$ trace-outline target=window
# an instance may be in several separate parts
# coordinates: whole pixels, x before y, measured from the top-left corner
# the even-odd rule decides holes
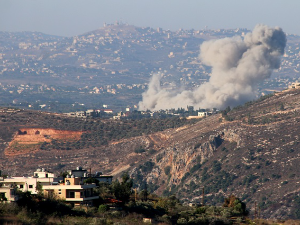
[[[38,173],[35,173],[35,176],[38,177]]]
[[[83,198],[84,198],[84,192],[82,190],[80,193],[80,197]]]
[[[33,185],[29,185],[29,188],[33,188]]]
[[[0,199],[2,200],[6,199],[5,194],[6,193],[0,193]]]
[[[22,185],[21,183],[20,188],[23,189],[23,184]]]
[[[46,174],[46,178],[48,178],[48,174]]]
[[[85,196],[87,197],[91,197],[91,191],[89,189],[85,191]]]
[[[61,194],[61,192],[57,193],[60,194]]]
[[[69,198],[75,198],[75,192],[69,192]]]
[[[58,189],[59,193],[61,190],[62,189]]]

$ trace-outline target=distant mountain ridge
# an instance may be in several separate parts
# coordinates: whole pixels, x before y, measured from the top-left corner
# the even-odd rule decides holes
[[[165,72],[164,82],[175,82],[179,84],[184,81],[186,85],[192,85],[199,84],[199,79],[208,79],[210,70],[199,61],[199,45],[205,40],[236,36],[241,36],[250,31],[243,29],[196,30],[184,30],[174,31],[155,29],[149,27],[143,28],[123,24],[121,25],[109,25],[87,33],[71,37],[60,37],[52,35],[48,35],[38,32],[0,32],[0,76],[3,83],[13,80],[18,83],[43,83],[49,85],[53,84],[78,86],[123,83],[129,84],[138,83],[148,83],[151,73],[161,71]],[[297,51],[296,47],[299,42],[299,37],[288,35],[291,46],[288,50],[294,55]],[[291,55],[296,66],[299,59]],[[292,75],[296,71],[292,70],[287,71]],[[280,73],[287,74],[281,69]]]
[[[109,25],[90,32],[72,37],[61,37],[43,34],[39,32],[0,32],[0,91],[1,97],[0,104],[7,106],[18,106],[29,109],[31,108],[56,112],[63,112],[99,108],[104,104],[108,106],[108,102],[113,102],[112,107],[117,110],[121,108],[137,105],[153,74],[160,72],[162,74],[161,85],[165,88],[176,90],[183,87],[188,90],[195,89],[210,78],[211,68],[203,64],[199,59],[200,45],[207,40],[236,36],[242,36],[249,31],[245,29],[191,30],[172,31],[147,27],[139,27],[123,24]],[[299,36],[287,35],[288,41],[285,54],[279,70],[274,72],[271,78],[260,84],[258,88],[259,94],[266,94],[274,90],[281,90],[298,79],[300,70],[299,41]],[[40,105],[47,105],[42,109]],[[86,108],[81,107],[83,103]]]

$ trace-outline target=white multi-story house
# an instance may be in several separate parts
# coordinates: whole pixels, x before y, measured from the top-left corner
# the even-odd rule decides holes
[[[93,201],[100,197],[94,194],[92,189],[96,187],[96,184],[85,184],[83,181],[92,175],[87,173],[87,170],[83,170],[81,167],[77,167],[77,169],[68,171],[69,173],[66,178],[57,177],[52,173],[44,169],[38,169],[34,172],[34,176],[30,177],[14,177],[2,178],[0,181],[0,198],[6,198],[9,202],[17,200],[16,189],[18,189],[24,192],[29,192],[32,194],[37,194],[40,190],[47,197],[52,197],[64,200],[69,203],[75,206],[84,204],[85,205],[92,205]],[[95,178],[102,182],[112,183],[112,176],[101,176],[102,174],[96,173]]]
[[[98,199],[99,197],[98,195],[94,195],[93,190],[96,186],[96,184],[84,184],[81,178],[82,177],[75,177],[73,174],[72,176],[68,175],[65,179],[64,177],[64,182],[53,185],[53,184],[49,185],[45,185],[43,186],[44,194],[45,196],[52,197],[65,200],[68,203],[72,204],[73,206],[86,205],[92,205],[94,200]]]
[[[2,201],[13,202],[18,200],[18,199],[17,192],[16,194],[17,188],[15,186],[11,185],[1,185],[0,188],[0,200]],[[0,181],[2,181],[3,180],[2,176]]]
[[[48,171],[43,168],[44,169],[38,169],[34,172],[34,176],[30,177],[8,177],[3,179],[0,183],[3,187],[16,187],[20,190],[24,192],[28,192],[27,191],[31,192],[31,194],[37,194],[38,192],[37,187],[38,183],[42,185],[46,185],[54,183],[58,183],[63,178],[58,178],[54,176],[54,174]]]

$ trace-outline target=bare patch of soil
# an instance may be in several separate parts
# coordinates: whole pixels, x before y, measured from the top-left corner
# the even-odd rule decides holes
[[[5,156],[12,156],[21,154],[34,152],[38,151],[42,143],[47,142],[51,142],[52,140],[71,141],[75,141],[81,139],[82,131],[70,131],[50,129],[36,128],[22,128],[17,131],[8,146],[5,150]]]

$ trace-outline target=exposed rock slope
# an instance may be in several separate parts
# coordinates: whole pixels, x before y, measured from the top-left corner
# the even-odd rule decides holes
[[[221,203],[223,198],[230,194],[234,194],[246,201],[249,208],[253,209],[256,201],[265,217],[295,217],[295,211],[299,206],[294,200],[298,195],[300,184],[299,166],[300,162],[299,146],[300,120],[300,90],[292,90],[275,94],[267,98],[248,103],[244,106],[232,110],[226,115],[221,113],[206,118],[192,125],[127,139],[112,142],[106,146],[92,147],[87,149],[59,150],[41,150],[7,158],[3,153],[1,158],[2,168],[6,173],[13,174],[24,170],[30,173],[38,167],[44,167],[57,171],[73,168],[78,165],[87,168],[91,167],[93,171],[102,171],[116,175],[128,170],[133,177],[137,185],[142,189],[147,184],[147,189],[160,194],[175,194],[185,202],[201,202],[203,186],[205,190],[205,203]],[[2,132],[2,147],[7,146],[12,139],[15,130],[20,129],[20,125],[6,126],[7,132]],[[139,148],[141,145],[146,151],[142,153],[136,153],[135,149]],[[14,112],[21,114],[25,117],[25,112]],[[56,116],[48,115],[49,119]]]

